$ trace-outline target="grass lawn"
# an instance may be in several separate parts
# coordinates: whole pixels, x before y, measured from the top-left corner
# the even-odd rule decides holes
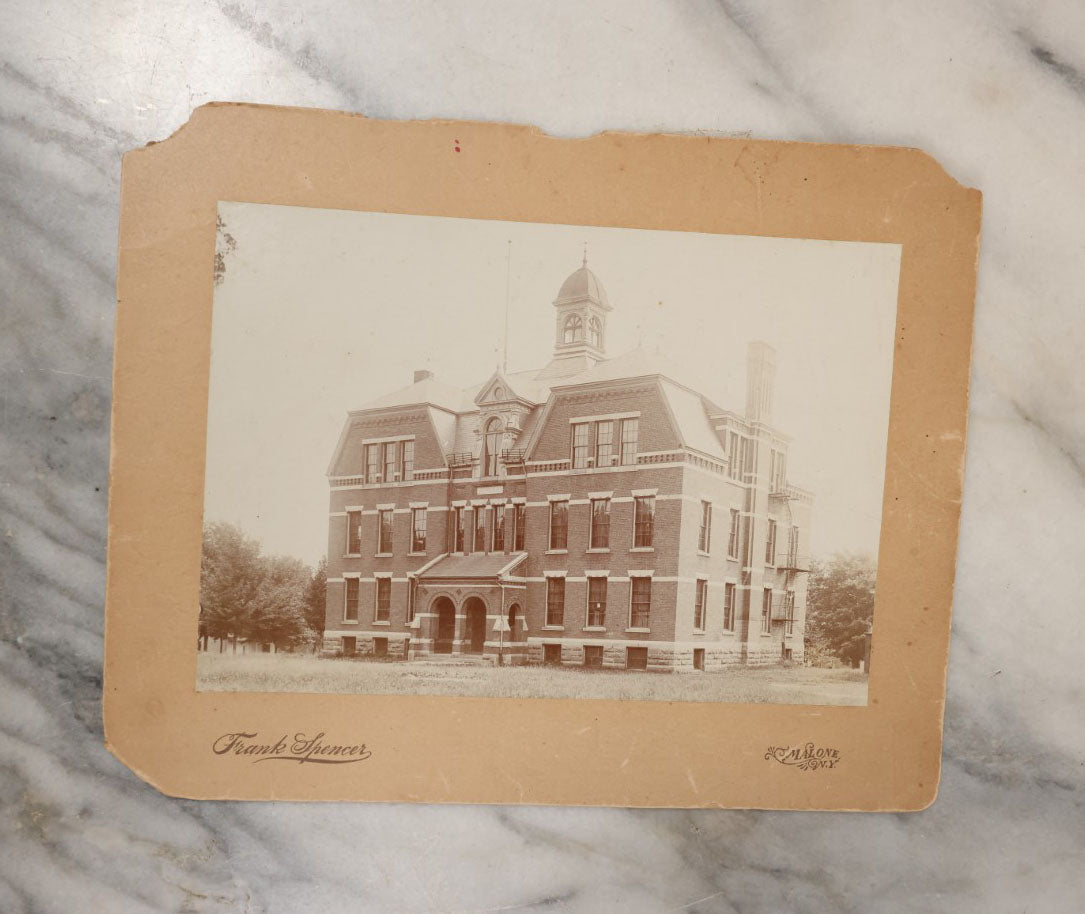
[[[197,689],[201,691],[243,691],[443,695],[522,698],[576,698],[840,705],[867,705],[867,676],[856,670],[776,666],[711,673],[668,674],[555,667],[501,667],[439,665],[428,663],[372,662],[287,654],[258,654],[242,655],[199,653],[197,667]]]

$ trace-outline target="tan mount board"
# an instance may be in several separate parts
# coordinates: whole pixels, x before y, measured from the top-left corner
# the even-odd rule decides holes
[[[690,136],[607,133],[579,140],[554,139],[531,127],[450,121],[396,122],[319,110],[214,103],[203,107],[169,140],[127,153],[123,164],[110,495],[104,709],[107,745],[129,767],[167,794],[197,798],[508,803],[807,809],[913,810],[925,807],[936,796],[963,460],[980,210],[980,192],[957,184],[931,157],[915,149],[820,145]],[[216,207],[221,200],[396,213],[818,239],[888,242],[903,245],[897,323],[869,707],[851,707],[316,694],[197,693],[194,687]],[[369,757],[353,764],[255,764],[251,758],[212,752],[216,739],[236,731],[267,741],[325,732],[327,743],[366,744]],[[835,752],[836,764],[813,771],[772,761],[768,748],[809,745]]]

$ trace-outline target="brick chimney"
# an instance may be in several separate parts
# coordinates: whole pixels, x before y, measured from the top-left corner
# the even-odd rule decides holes
[[[433,377],[433,373],[428,370],[415,370],[413,377],[415,384],[422,382]]]
[[[762,341],[753,341],[748,344],[747,365],[746,420],[770,424],[772,419],[773,397],[776,366],[776,355],[774,349]]]

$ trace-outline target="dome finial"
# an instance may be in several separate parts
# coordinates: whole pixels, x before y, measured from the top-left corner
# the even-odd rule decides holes
[[[588,245],[586,241],[584,242],[583,257],[583,261],[582,266],[586,268],[588,259],[587,254],[587,249]]]

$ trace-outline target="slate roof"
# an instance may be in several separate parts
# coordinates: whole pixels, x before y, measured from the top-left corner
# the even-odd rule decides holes
[[[542,412],[541,407],[555,390],[588,384],[658,376],[665,397],[678,426],[679,437],[685,445],[720,458],[726,456],[709,415],[721,413],[716,403],[703,393],[705,386],[692,376],[688,368],[638,347],[617,357],[603,360],[586,369],[559,376],[552,376],[553,362],[543,368],[504,374],[503,378],[514,393],[537,405],[526,414],[520,441],[529,441]],[[459,388],[431,377],[406,386],[370,402],[352,413],[378,409],[424,404],[428,405],[443,449],[447,452],[470,452],[477,443],[476,427],[479,409],[474,400],[491,377],[486,380],[467,388]]]
[[[352,412],[358,412],[385,408],[423,404],[430,404],[457,413],[471,411],[476,408],[471,398],[464,389],[446,383],[431,376],[420,381],[401,388],[368,402]]]
[[[584,265],[575,271],[565,280],[558,293],[555,304],[588,300],[593,300],[607,309],[611,308],[607,294],[599,279],[587,266],[585,261]]]
[[[508,554],[500,553],[474,553],[467,555],[449,554],[439,559],[418,575],[420,580],[454,578],[459,579],[486,579],[495,578],[504,570],[506,574],[521,563],[527,556],[526,552]]]

